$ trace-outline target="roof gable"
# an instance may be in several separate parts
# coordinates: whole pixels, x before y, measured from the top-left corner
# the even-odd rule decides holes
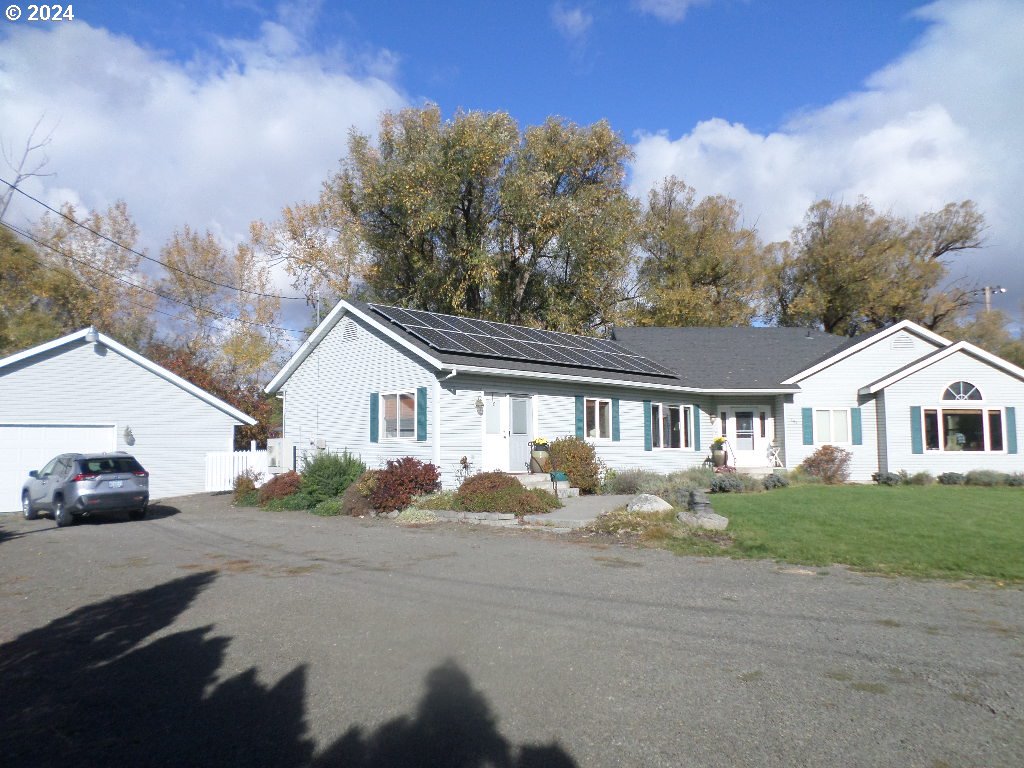
[[[0,375],[7,368],[22,362],[29,361],[33,358],[75,343],[90,341],[89,334],[95,334],[95,342],[102,345],[159,377],[178,387],[240,422],[249,425],[257,424],[255,419],[170,371],[128,348],[111,338],[90,327],[9,356],[0,361]]]
[[[916,373],[956,354],[962,352],[970,355],[1023,381],[1024,381],[1024,370],[1014,364],[965,341],[959,341],[937,350],[893,372],[887,376],[861,388],[858,393],[866,395],[876,393]]]

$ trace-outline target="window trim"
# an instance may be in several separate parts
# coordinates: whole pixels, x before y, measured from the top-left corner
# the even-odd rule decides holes
[[[380,414],[378,428],[379,441],[384,442],[417,442],[418,399],[415,388],[410,390],[396,390],[379,393],[380,407]],[[410,397],[413,403],[412,426],[412,434],[408,436],[401,436],[401,397]],[[386,401],[387,397],[396,397],[396,436],[386,435]]]
[[[982,400],[965,400],[957,401],[940,399],[937,404],[919,406],[923,454],[980,455],[1008,455],[1008,433],[1006,415],[1006,407],[989,405]],[[943,410],[954,411],[978,411],[981,415],[983,439],[985,447],[980,451],[949,450],[945,447],[947,439]],[[932,448],[928,446],[926,422],[929,411],[937,414],[938,448]],[[1002,448],[997,450],[991,449],[992,442],[990,425],[992,413],[999,412]],[[946,387],[941,391],[945,393]]]
[[[822,407],[814,406],[812,409],[812,425],[813,445],[818,446],[829,445],[846,446],[850,446],[854,445],[853,440],[852,407]],[[830,433],[832,430],[832,419],[831,414],[835,412],[842,411],[846,413],[846,424],[847,438],[845,441],[829,440],[823,440],[819,438],[818,429],[817,414],[822,411],[826,411],[830,413]]]
[[[652,427],[651,436],[652,450],[694,451],[693,425],[694,421],[693,404],[651,401],[650,406],[650,415]],[[663,422],[664,416],[661,411],[666,408],[679,408],[680,442],[679,447],[659,445],[664,439],[660,426]],[[657,436],[660,440],[656,442],[655,424],[659,425],[657,429]],[[657,408],[657,415],[654,413]]]
[[[584,398],[583,418],[584,424],[584,439],[603,442],[611,442],[614,430],[613,425],[612,398],[598,397],[585,397]],[[600,411],[601,404],[606,404],[607,408],[608,422],[608,433],[606,437],[601,435]],[[588,427],[588,415],[590,403],[594,403],[594,413],[597,435],[590,435]]]

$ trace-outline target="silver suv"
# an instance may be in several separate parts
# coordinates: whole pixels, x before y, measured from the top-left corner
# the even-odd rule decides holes
[[[40,510],[51,511],[58,528],[70,525],[76,516],[88,514],[95,511],[126,511],[133,521],[145,517],[149,499],[149,474],[133,456],[123,452],[94,454],[63,454],[54,458],[41,469],[31,471],[22,491],[22,508],[25,519],[36,519]]]

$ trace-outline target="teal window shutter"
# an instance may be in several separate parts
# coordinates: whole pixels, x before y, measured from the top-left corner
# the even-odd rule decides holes
[[[620,403],[619,399],[613,398],[611,402],[612,412],[612,441],[620,441],[620,414],[619,416]]]
[[[584,430],[584,396],[577,396],[575,399],[575,433],[577,438],[583,439],[585,435]]]
[[[416,391],[416,440],[421,442],[427,440],[427,387],[419,387]]]
[[[803,443],[805,445],[813,445],[813,410],[810,408],[802,408],[802,421]]]
[[[692,408],[693,416],[693,431],[694,451],[701,451],[701,438],[700,434],[701,418],[701,412],[700,407],[695,403]]]
[[[375,443],[379,441],[379,392],[370,392],[369,436],[370,442]]]
[[[913,454],[923,454],[922,424],[922,419],[921,414],[922,410],[920,406],[910,406],[911,432],[911,446]]]
[[[855,445],[863,445],[862,428],[862,422],[861,409],[857,407],[851,409],[851,429],[852,443]]]
[[[1006,442],[1007,448],[1007,453],[1014,454],[1018,453],[1017,438],[1017,431],[1015,415],[1015,407],[1008,405],[1005,409],[1005,415],[1007,438]]]
[[[653,451],[651,415],[651,400],[643,400],[643,407],[644,429],[644,451]]]

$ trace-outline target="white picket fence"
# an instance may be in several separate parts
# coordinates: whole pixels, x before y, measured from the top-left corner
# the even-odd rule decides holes
[[[206,454],[206,473],[205,488],[207,492],[215,492],[232,490],[234,481],[237,476],[247,470],[252,470],[260,475],[259,485],[269,479],[268,464],[268,453],[265,449],[256,451],[212,452]]]

